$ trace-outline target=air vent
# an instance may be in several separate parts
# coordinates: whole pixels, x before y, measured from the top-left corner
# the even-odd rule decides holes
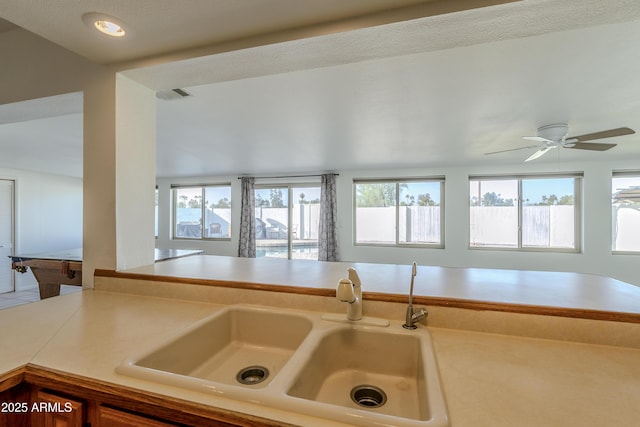
[[[156,92],[156,97],[160,99],[167,100],[171,100],[180,99],[186,97],[193,96],[185,90],[180,88],[175,88],[168,90],[163,90]]]

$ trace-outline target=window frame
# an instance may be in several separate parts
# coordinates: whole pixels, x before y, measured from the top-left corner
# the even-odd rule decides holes
[[[521,174],[499,175],[469,175],[467,188],[468,192],[467,198],[468,208],[467,235],[468,249],[473,250],[527,252],[582,253],[582,191],[584,172],[566,172],[568,173],[548,174]],[[573,191],[574,191],[574,248],[557,247],[523,246],[522,240],[523,228],[523,199],[522,195],[523,187],[523,180],[529,180],[560,179],[563,178],[569,178],[574,179]],[[472,181],[484,181],[497,181],[501,180],[508,181],[517,181],[517,188],[518,192],[516,205],[518,210],[517,216],[518,221],[517,228],[517,247],[473,245],[471,241],[471,196],[470,185]]]
[[[233,194],[232,190],[231,183],[225,183],[195,184],[172,184],[171,187],[172,210],[171,227],[171,240],[198,241],[230,241],[232,236],[231,235],[233,215],[231,215],[229,223],[229,229],[230,231],[228,237],[205,237],[205,227],[201,226],[201,233],[200,237],[183,237],[177,236],[177,210],[178,208],[177,191],[181,189],[200,189],[202,198],[201,208],[201,218],[205,218],[205,213],[206,189],[214,187],[229,187],[230,198]],[[230,199],[230,204],[232,204],[232,200]]]
[[[352,238],[354,246],[383,247],[424,248],[445,249],[445,176],[431,176],[433,177],[381,178],[354,178],[352,185],[352,194],[353,238]],[[439,183],[440,199],[440,241],[437,243],[409,243],[400,241],[400,184],[413,182],[435,182]],[[389,243],[377,242],[379,243],[357,242],[357,217],[356,213],[357,205],[357,185],[360,184],[395,184],[395,242]]]
[[[611,211],[611,230],[610,234],[611,242],[610,246],[612,255],[640,255],[640,249],[636,250],[614,250],[614,239],[616,222],[614,222],[613,211]],[[613,187],[613,179],[618,177],[619,178],[625,177],[636,178],[640,179],[640,170],[613,170],[611,177],[611,187]],[[613,194],[612,192],[611,207],[613,210]]]
[[[155,238],[157,241],[159,234],[159,202],[158,204],[159,196],[159,190],[157,184],[155,187],[155,199],[154,226],[154,230]]]

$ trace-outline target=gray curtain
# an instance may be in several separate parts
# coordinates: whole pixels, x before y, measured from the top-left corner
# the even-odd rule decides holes
[[[255,216],[255,202],[254,183],[255,179],[252,177],[241,177],[241,216],[240,223],[239,244],[238,257],[256,258]]]
[[[338,233],[337,220],[336,174],[323,174],[321,178],[321,200],[318,243],[318,261],[339,261]]]

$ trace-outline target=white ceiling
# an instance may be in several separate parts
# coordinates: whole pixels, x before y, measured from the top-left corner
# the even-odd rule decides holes
[[[536,149],[486,156],[482,153],[530,145],[520,137],[535,134],[537,126],[566,121],[573,135],[626,126],[640,131],[640,56],[637,42],[640,38],[640,1],[557,0],[532,0],[270,45],[129,71],[125,74],[157,90],[183,86],[194,96],[172,101],[158,100],[157,172],[159,176],[182,176],[308,172],[339,170],[435,167],[471,165],[518,164]],[[0,106],[0,167],[15,167],[81,176],[82,138],[81,94],[72,94],[65,97]],[[562,149],[535,162],[582,161],[640,158],[640,136],[634,135],[602,141],[620,144],[607,153]],[[49,117],[47,105],[56,104],[57,117]],[[33,152],[42,153],[39,160],[34,160]]]

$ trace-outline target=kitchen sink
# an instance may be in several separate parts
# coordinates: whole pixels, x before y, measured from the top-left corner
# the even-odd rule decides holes
[[[397,325],[391,329],[359,328],[343,328],[332,331],[323,336],[307,359],[287,392],[289,396],[320,404],[310,406],[309,411],[314,411],[313,406],[326,415],[334,412],[336,419],[345,419],[345,413],[356,419],[366,419],[363,425],[372,425],[377,422],[381,425],[448,425],[445,405],[439,383],[436,363],[431,348],[430,336],[427,331],[409,332]]]
[[[118,373],[150,381],[257,403],[265,406],[361,426],[432,427],[447,427],[449,422],[429,331],[422,326],[412,331],[404,329],[400,321],[371,322],[347,321],[340,316],[325,316],[316,312],[245,305],[231,305],[218,311],[144,354],[126,360],[116,368]]]
[[[265,387],[275,377],[312,329],[312,321],[302,315],[288,312],[284,313],[264,308],[248,306],[230,306],[197,323],[167,343],[141,356],[127,361],[118,368],[118,372],[149,379],[198,388],[210,382],[255,388]]]

